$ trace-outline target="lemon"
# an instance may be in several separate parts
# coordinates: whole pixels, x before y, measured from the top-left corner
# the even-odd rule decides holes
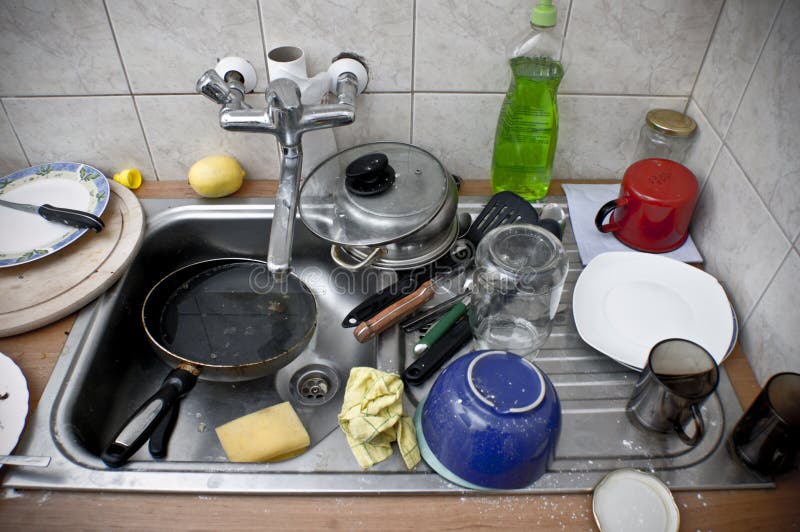
[[[193,164],[188,173],[189,185],[201,196],[209,198],[217,198],[226,196],[235,193],[241,186],[246,172],[234,157],[217,155],[205,157]]]

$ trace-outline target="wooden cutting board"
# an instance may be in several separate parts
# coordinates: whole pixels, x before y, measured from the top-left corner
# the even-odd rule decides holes
[[[102,217],[106,227],[98,233],[88,231],[78,240],[51,256],[19,266],[0,269],[0,338],[22,333],[44,326],[76,311],[92,301],[111,286],[126,270],[140,246],[144,232],[144,214],[137,198],[132,192],[116,182],[110,181],[111,193],[109,203]]]

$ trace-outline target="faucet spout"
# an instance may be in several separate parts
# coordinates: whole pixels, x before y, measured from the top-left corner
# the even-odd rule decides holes
[[[280,175],[268,245],[267,266],[268,270],[280,280],[291,272],[291,253],[293,238],[294,226],[300,182],[300,172],[302,164],[302,149],[300,144],[293,146],[282,147]]]

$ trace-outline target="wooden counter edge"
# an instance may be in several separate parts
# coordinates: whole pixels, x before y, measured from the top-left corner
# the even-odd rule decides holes
[[[282,529],[307,530],[313,528],[395,530],[407,529],[470,530],[481,528],[551,530],[594,529],[590,494],[493,496],[483,494],[362,496],[278,496],[105,493],[30,491],[11,492],[7,490],[0,499],[0,530],[41,529],[88,529],[103,528],[165,530],[180,528],[205,529]],[[778,530],[800,525],[800,475],[795,473],[778,480],[776,490],[681,491],[674,493],[681,513],[681,529],[751,530],[758,529]],[[75,319],[73,315],[38,330],[0,340],[0,350],[18,363],[28,379],[31,396],[31,409],[35,407]],[[742,404],[746,407],[758,392],[759,387],[739,345],[724,365]],[[137,193],[140,198],[197,197],[185,182],[145,183]],[[275,181],[248,181],[234,197],[269,197],[275,194]],[[487,181],[465,181],[461,195],[487,195],[491,193]],[[553,182],[551,195],[562,195],[561,182]],[[183,517],[178,525],[173,517],[178,515]]]

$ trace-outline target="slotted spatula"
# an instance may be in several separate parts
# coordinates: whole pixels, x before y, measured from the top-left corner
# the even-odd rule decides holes
[[[494,195],[485,206],[470,226],[464,237],[458,240],[450,254],[437,261],[437,265],[445,266],[444,260],[454,260],[462,263],[471,259],[475,249],[482,238],[490,231],[500,226],[515,223],[521,223],[538,224],[538,214],[535,208],[523,198],[510,191],[503,191]],[[469,244],[463,242],[468,240]],[[470,255],[466,256],[467,251]]]

